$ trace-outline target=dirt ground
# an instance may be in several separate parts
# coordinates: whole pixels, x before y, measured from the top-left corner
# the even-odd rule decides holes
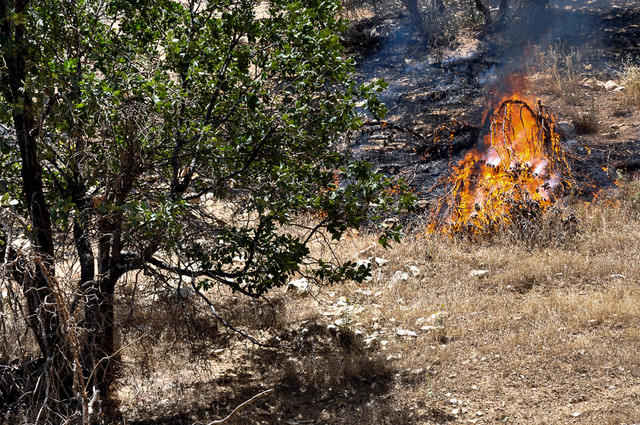
[[[554,3],[552,29],[529,43],[488,39],[472,31],[461,36],[453,49],[426,50],[409,29],[407,17],[363,23],[362,30],[384,34],[365,46],[351,46],[361,82],[384,76],[390,87],[381,97],[389,109],[387,128],[372,125],[365,137],[353,137],[353,152],[376,163],[383,172],[408,178],[427,207],[435,195],[430,191],[449,166],[446,158],[423,158],[418,149],[431,142],[438,126],[456,119],[480,129],[489,91],[509,72],[526,73],[530,94],[549,107],[563,129],[567,148],[591,169],[603,190],[595,201],[568,196],[525,236],[507,230],[485,241],[468,241],[424,234],[424,216],[415,217],[406,241],[386,251],[375,244],[375,235],[354,234],[334,249],[342,259],[372,263],[373,278],[364,284],[282,291],[265,300],[247,300],[219,290],[219,314],[266,346],[260,347],[212,320],[204,308],[188,298],[149,299],[149,306],[126,319],[128,348],[123,351],[125,370],[117,388],[122,415],[117,422],[138,425],[207,423],[228,416],[237,405],[270,388],[275,390],[239,412],[229,423],[284,424],[442,424],[450,423],[579,424],[640,424],[640,185],[635,174],[640,166],[640,111],[624,97],[624,66],[640,59],[640,4],[636,1],[563,1]],[[187,317],[162,328],[165,317]],[[195,336],[195,342],[184,343],[184,334]],[[609,183],[623,173],[617,187]],[[585,132],[581,127],[584,123],[593,125]],[[471,147],[462,146],[459,155]]]

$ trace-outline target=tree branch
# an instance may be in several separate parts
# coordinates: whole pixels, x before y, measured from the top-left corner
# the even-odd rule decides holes
[[[234,417],[243,409],[252,404],[258,400],[274,392],[274,389],[268,389],[258,394],[247,400],[238,406],[225,418],[221,420],[215,420],[206,425],[217,425],[226,423]]]

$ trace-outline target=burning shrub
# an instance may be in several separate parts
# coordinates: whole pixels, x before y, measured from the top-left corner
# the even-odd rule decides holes
[[[490,231],[513,222],[515,217],[523,217],[523,211],[536,215],[542,214],[555,200],[557,196],[568,183],[566,179],[572,175],[561,140],[560,132],[547,108],[538,100],[533,107],[516,95],[503,101],[497,109],[486,119],[476,147],[467,154],[445,181],[446,187],[445,195],[438,202],[430,230],[451,233],[465,231],[474,234]]]

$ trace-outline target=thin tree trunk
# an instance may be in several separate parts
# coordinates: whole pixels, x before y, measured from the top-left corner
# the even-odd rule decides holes
[[[111,246],[112,238],[105,228],[100,229],[102,235],[98,243],[98,274],[85,293],[86,302],[85,311],[85,325],[88,331],[85,366],[87,377],[91,376],[90,385],[100,391],[101,398],[108,398],[108,391],[114,375],[113,355],[115,351],[114,332],[114,311],[113,307],[114,297],[115,281],[111,275]]]
[[[21,158],[21,172],[23,192],[30,219],[33,248],[39,259],[35,266],[35,273],[31,274],[27,269],[22,272],[22,284],[28,311],[28,321],[48,367],[53,369],[56,382],[52,382],[56,398],[63,399],[72,395],[72,380],[62,352],[64,348],[56,303],[51,285],[54,274],[54,252],[53,237],[50,213],[45,197],[42,176],[42,168],[37,156],[37,141],[39,130],[35,115],[36,107],[32,100],[32,95],[26,90],[24,83],[27,79],[27,64],[29,49],[24,24],[11,24],[11,15],[24,14],[29,1],[12,2],[14,9],[11,14],[7,0],[0,0],[1,39],[2,43],[13,48],[5,48],[4,59],[7,69],[5,80],[8,84],[3,89],[8,100],[20,106],[12,108],[12,116]]]

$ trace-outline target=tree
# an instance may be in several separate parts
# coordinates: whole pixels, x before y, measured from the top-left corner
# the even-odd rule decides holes
[[[383,81],[360,87],[349,77],[354,64],[342,56],[337,34],[345,24],[336,16],[340,5],[334,0],[273,0],[262,13],[251,0],[187,1],[157,0],[0,0],[0,130],[3,216],[8,216],[8,203],[14,204],[23,228],[4,222],[0,231],[0,247],[5,273],[21,285],[28,324],[44,361],[37,365],[48,383],[33,390],[41,402],[52,409],[53,401],[75,399],[83,423],[91,420],[91,403],[108,397],[118,353],[114,313],[116,284],[131,271],[184,276],[199,291],[220,284],[251,297],[259,297],[297,273],[332,282],[364,278],[368,270],[349,262],[341,264],[311,257],[309,244],[321,231],[334,239],[396,208],[411,206],[412,196],[405,194],[392,199],[389,180],[375,173],[370,165],[353,161],[346,150],[339,150],[340,135],[359,126],[361,119],[355,104],[360,101],[377,118],[385,111],[373,94],[384,87]],[[57,267],[70,257],[78,262],[77,280],[71,288],[63,287]],[[31,241],[30,256],[12,244],[16,236]],[[382,232],[381,243],[398,238],[399,226]],[[312,226],[305,218],[314,215]]]
[[[511,9],[516,9],[516,13],[522,18],[523,16],[527,27],[527,32],[531,32],[540,31],[540,25],[545,23],[543,18],[545,10],[551,0],[526,0],[519,3],[517,6],[511,4]],[[493,17],[490,8],[483,0],[474,0],[475,7],[484,17],[484,27],[490,33],[498,32],[505,29],[505,23],[507,19],[510,8],[510,0],[500,0],[497,12]]]

